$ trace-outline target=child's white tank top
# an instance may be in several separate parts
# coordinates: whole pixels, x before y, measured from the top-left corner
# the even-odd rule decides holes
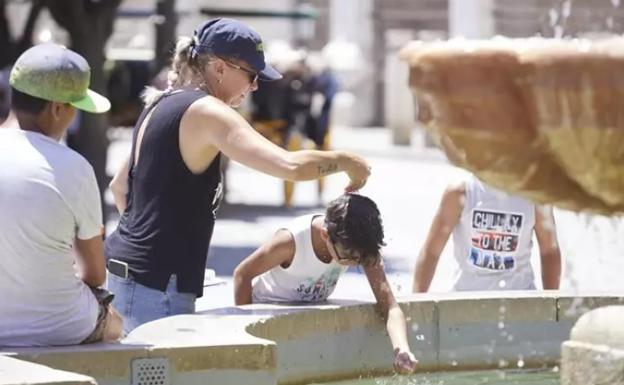
[[[532,239],[535,223],[535,208],[534,204],[520,197],[512,196],[485,184],[472,175],[465,181],[465,204],[460,221],[453,232],[454,254],[458,264],[458,270],[454,278],[453,290],[527,290],[535,288],[533,271],[530,262],[532,246]]]
[[[252,299],[254,303],[263,302],[316,302],[325,301],[335,288],[339,277],[347,268],[334,261],[327,263],[322,262],[315,254],[313,249],[311,233],[312,220],[319,214],[296,217],[286,229],[292,234],[295,244],[295,252],[292,262],[288,268],[277,266],[257,277],[253,283]]]

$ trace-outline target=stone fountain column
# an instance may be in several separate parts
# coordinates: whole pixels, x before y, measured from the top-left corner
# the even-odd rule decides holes
[[[561,368],[561,385],[624,385],[624,306],[607,306],[587,312],[578,320],[571,332],[570,340],[563,343],[562,347]]]

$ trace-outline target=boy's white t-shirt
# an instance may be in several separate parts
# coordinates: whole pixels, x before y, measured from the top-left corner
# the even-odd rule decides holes
[[[459,223],[453,231],[454,254],[459,268],[455,274],[453,290],[524,290],[535,289],[534,276],[530,261],[535,220],[535,204],[517,196],[509,195],[488,185],[471,175],[465,182],[465,204]]]
[[[98,314],[98,304],[89,287],[76,276],[72,249],[75,238],[90,239],[101,234],[102,215],[99,191],[92,167],[82,156],[65,146],[42,134],[16,129],[0,128],[0,346],[40,346],[78,344],[94,330]]]
[[[348,266],[343,266],[333,260],[329,263],[325,263],[318,259],[313,249],[311,233],[312,220],[319,214],[296,217],[286,229],[292,234],[295,244],[295,252],[292,262],[288,268],[277,266],[255,278],[253,282],[252,299],[253,303],[270,302],[318,302],[325,301],[333,291],[341,274],[346,270]]]

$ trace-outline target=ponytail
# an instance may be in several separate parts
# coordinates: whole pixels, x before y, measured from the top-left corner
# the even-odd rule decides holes
[[[147,109],[157,102],[167,93],[176,87],[182,87],[190,84],[196,72],[195,68],[191,63],[192,38],[186,37],[180,37],[177,41],[174,54],[169,72],[167,74],[167,81],[168,87],[164,90],[160,90],[152,86],[148,86],[141,95]]]

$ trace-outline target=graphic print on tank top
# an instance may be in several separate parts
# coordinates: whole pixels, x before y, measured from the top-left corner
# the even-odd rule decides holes
[[[220,179],[216,189],[215,190],[215,194],[212,203],[212,214],[214,220],[215,218],[216,221],[217,212],[220,206],[223,199],[224,193],[223,183],[224,177],[222,170],[220,173]]]
[[[518,247],[520,237],[524,223],[524,215],[519,213],[504,212],[486,209],[473,209],[471,213],[471,245],[469,259],[469,263],[477,268],[495,271],[508,271],[513,270],[516,266],[516,260],[515,258]]]
[[[296,289],[297,294],[302,302],[312,302],[325,301],[333,291],[341,274],[342,270],[339,266],[334,266],[326,271],[316,280],[309,278],[299,285]]]

